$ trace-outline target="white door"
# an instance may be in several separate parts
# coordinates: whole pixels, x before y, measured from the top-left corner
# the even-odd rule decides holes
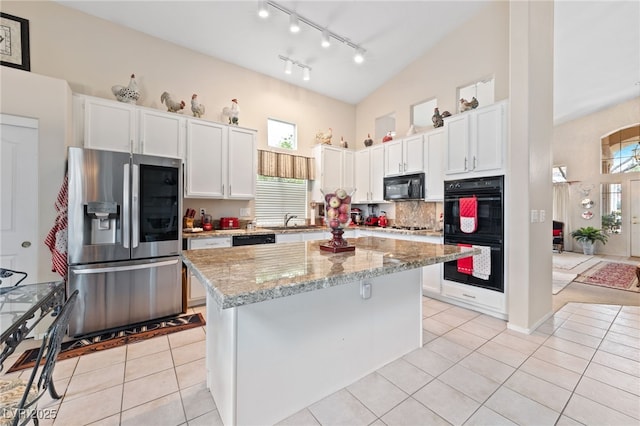
[[[227,126],[201,121],[187,121],[187,148],[185,165],[186,169],[186,184],[185,197],[194,197],[222,198],[224,194],[223,186],[226,182],[224,176],[223,161],[226,161],[226,150]]]
[[[34,119],[0,114],[1,140],[0,162],[1,166],[0,185],[2,197],[0,205],[0,267],[26,272],[28,276],[24,283],[37,283],[38,247],[37,183],[38,177],[38,122]],[[12,285],[23,276],[16,274],[2,281],[3,286]]]
[[[131,152],[135,137],[136,123],[136,110],[130,105],[118,102],[91,98],[86,98],[84,106],[85,119],[84,128],[85,133],[84,140],[84,144],[85,148],[99,149],[123,152]]]
[[[368,149],[355,152],[355,176],[354,178],[356,191],[354,194],[354,202],[365,202],[369,201],[370,193],[370,150]]]
[[[403,173],[416,173],[424,171],[423,155],[424,150],[423,135],[418,135],[405,139],[403,142],[403,160],[402,169]]]
[[[370,167],[371,172],[370,177],[370,188],[371,192],[370,201],[374,201],[378,202],[383,201],[384,193],[384,148],[382,145],[371,148]]]
[[[469,123],[469,113],[447,118],[446,133],[445,168],[445,173],[450,174],[463,173],[469,171],[468,158],[468,153],[470,136]]]
[[[228,186],[226,192],[225,197],[239,199],[251,199],[255,198],[256,187],[257,167],[256,135],[254,131],[231,127],[228,130],[229,134],[228,157]]]
[[[140,143],[139,152],[143,154],[182,158],[184,157],[183,150],[185,119],[177,114],[163,113],[159,113],[151,111],[140,110]]]
[[[631,256],[640,257],[640,180],[631,180],[630,184],[631,186],[631,204],[630,208],[631,214],[631,227],[630,231],[631,247]]]
[[[391,142],[387,142],[383,145],[384,149],[385,167],[384,172],[386,176],[402,174],[403,170],[403,149],[402,140],[398,140]]]

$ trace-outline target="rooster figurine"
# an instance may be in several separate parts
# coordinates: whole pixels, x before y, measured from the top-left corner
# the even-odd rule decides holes
[[[191,109],[193,113],[193,116],[196,117],[200,118],[205,112],[205,106],[197,102],[197,94],[193,94],[192,96],[191,103]]]
[[[443,116],[440,113],[438,107],[434,108],[434,115],[432,116],[432,120],[434,128],[438,128],[443,126],[444,124]]]
[[[161,102],[164,103],[167,108],[168,113],[169,112],[178,112],[183,109],[186,105],[184,101],[177,102],[172,99],[171,95],[167,92],[166,91],[162,93],[161,98]]]
[[[130,82],[128,86],[116,85],[112,86],[111,90],[114,95],[118,101],[135,105],[140,96],[140,92],[137,85],[134,74],[131,74]]]
[[[460,99],[460,112],[462,112],[477,108],[479,104],[478,100],[474,97],[473,96],[471,101],[467,101],[463,98]]]
[[[224,107],[222,113],[223,117],[228,117],[229,124],[238,125],[239,121],[239,114],[240,110],[239,109],[238,100],[234,98],[230,101],[232,102],[231,107]]]
[[[331,145],[332,133],[332,128],[329,128],[329,131],[325,133],[325,132],[320,131],[316,134],[315,139],[316,139],[316,143],[320,144],[324,144]]]

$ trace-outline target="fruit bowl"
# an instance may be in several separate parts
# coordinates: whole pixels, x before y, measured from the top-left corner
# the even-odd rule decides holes
[[[321,250],[336,252],[355,250],[355,246],[351,245],[342,238],[344,228],[348,227],[351,221],[351,210],[352,196],[356,189],[344,188],[338,188],[334,190],[321,190],[325,201],[325,214],[324,219],[327,226],[331,229],[332,235],[332,239],[320,245]]]

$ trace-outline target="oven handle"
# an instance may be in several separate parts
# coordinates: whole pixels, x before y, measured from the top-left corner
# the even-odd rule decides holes
[[[502,197],[485,197],[479,196],[481,197],[477,197],[477,201],[502,201]],[[448,196],[450,197],[445,196],[444,201],[446,202],[457,201],[461,198],[463,198],[468,197],[465,195],[461,195],[459,196]],[[467,196],[471,197],[472,196],[476,194],[470,194]]]

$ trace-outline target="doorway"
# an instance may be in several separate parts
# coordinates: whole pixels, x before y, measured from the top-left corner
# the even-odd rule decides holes
[[[630,231],[630,239],[631,243],[630,252],[632,257],[640,257],[640,180],[631,180],[630,183],[630,214],[631,218]]]

